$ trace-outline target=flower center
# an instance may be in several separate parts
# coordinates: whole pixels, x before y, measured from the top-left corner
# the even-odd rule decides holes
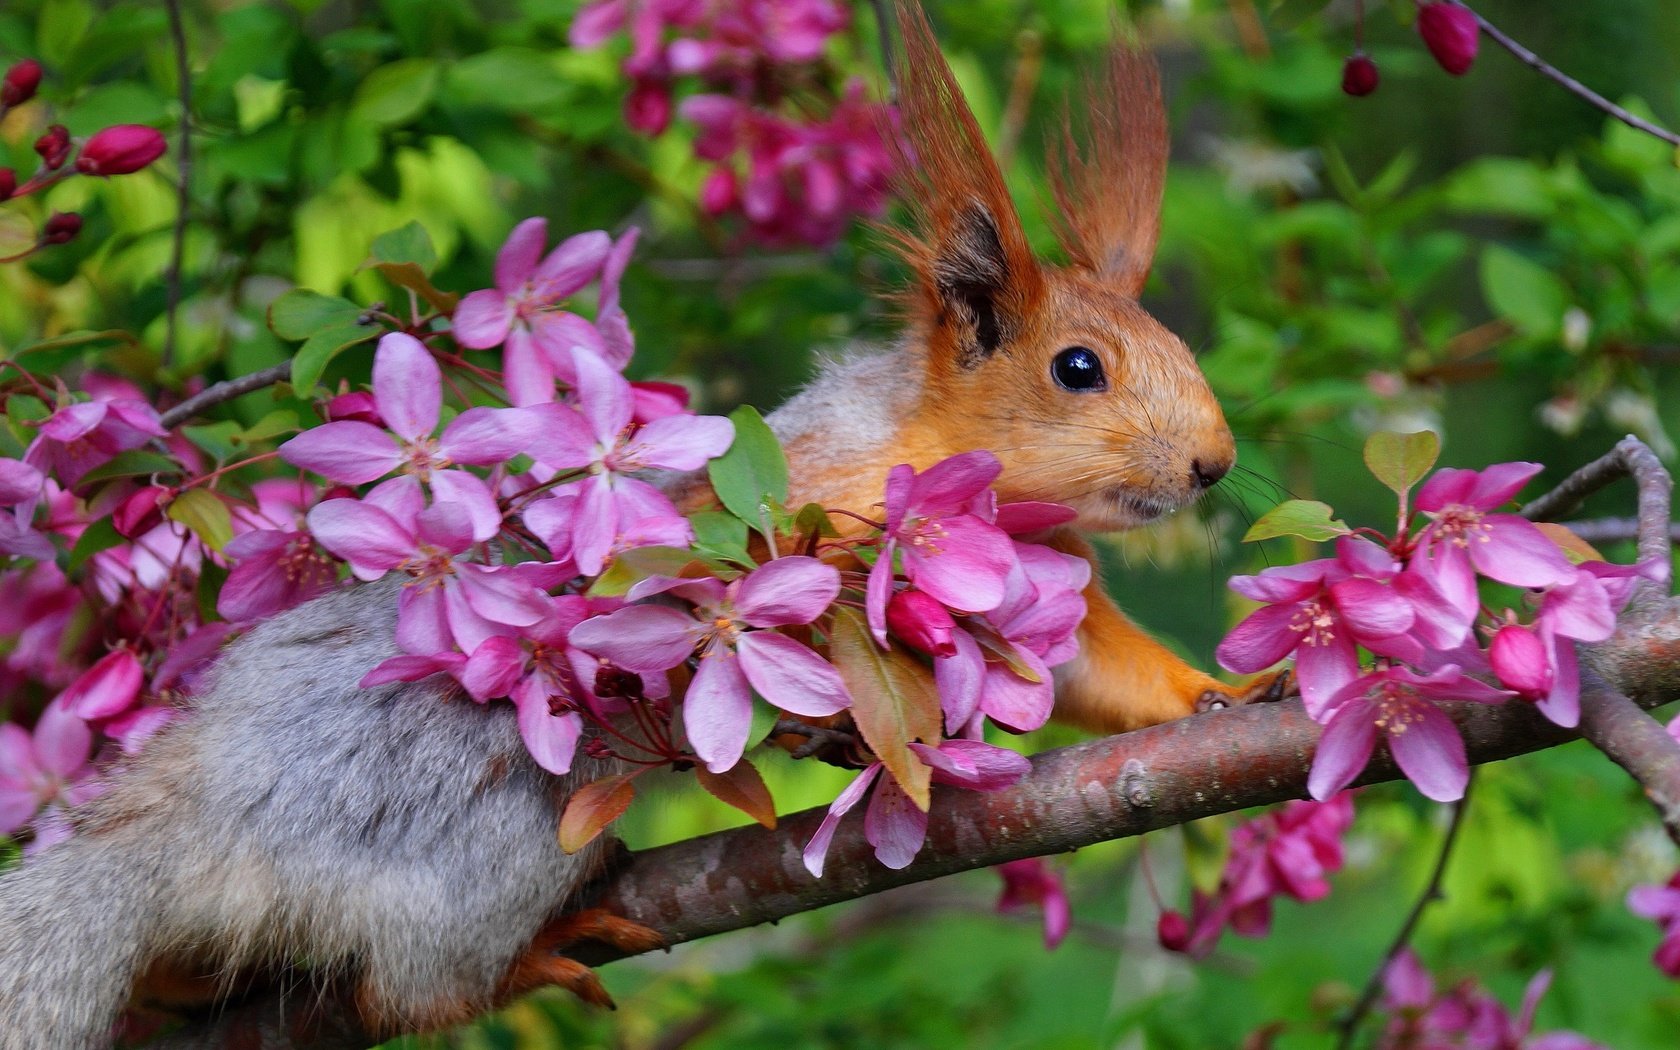
[[[1300,644],[1317,646],[1330,644],[1335,637],[1335,617],[1330,607],[1316,599],[1302,604],[1298,613],[1290,622],[1289,626],[1291,630],[1301,634]]]
[[[1421,700],[1409,689],[1399,683],[1387,682],[1380,687],[1374,699],[1376,706],[1374,725],[1392,735],[1404,734],[1412,725],[1423,722],[1425,702]]]
[[[444,585],[455,572],[452,555],[430,544],[420,543],[414,555],[400,564],[397,568],[414,578],[414,582],[427,589]]]
[[[1436,531],[1440,538],[1461,547],[1468,547],[1471,541],[1488,542],[1491,528],[1483,519],[1483,513],[1475,508],[1459,504],[1448,504],[1436,518]]]
[[[437,439],[430,437],[423,437],[405,443],[406,460],[402,467],[404,472],[416,476],[422,483],[429,483],[432,471],[450,468],[454,464],[448,457],[439,455]]]
[[[331,560],[318,550],[312,537],[300,534],[289,543],[278,564],[287,583],[310,585],[319,582],[329,582],[335,575]]]
[[[942,552],[942,542],[948,535],[948,531],[939,520],[919,519],[908,537],[909,544],[921,554],[930,557],[938,555]]]

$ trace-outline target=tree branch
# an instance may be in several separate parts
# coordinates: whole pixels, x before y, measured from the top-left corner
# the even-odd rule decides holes
[[[161,414],[160,422],[167,429],[172,429],[213,406],[257,390],[289,380],[293,363],[287,361],[259,371],[216,383]]]

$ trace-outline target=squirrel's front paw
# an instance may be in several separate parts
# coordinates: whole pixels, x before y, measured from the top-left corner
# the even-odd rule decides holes
[[[1261,676],[1243,685],[1219,689],[1207,689],[1196,699],[1195,708],[1197,713],[1257,703],[1276,702],[1299,694],[1298,680],[1291,669],[1284,669],[1273,674]]]

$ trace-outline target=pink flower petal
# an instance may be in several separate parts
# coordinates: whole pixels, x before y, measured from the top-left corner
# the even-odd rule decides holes
[[[1455,801],[1461,798],[1468,781],[1468,771],[1464,743],[1456,727],[1446,715],[1430,703],[1419,701],[1410,711],[1419,717],[1392,724],[1387,731],[1390,750],[1398,766],[1425,797],[1441,802]]]
[[[733,424],[727,417],[675,415],[655,420],[647,424],[625,445],[622,454],[628,461],[641,465],[676,470],[695,470],[705,465],[707,461],[723,454],[732,444],[734,433]]]
[[[915,514],[936,515],[953,511],[991,484],[1001,474],[1002,466],[994,454],[984,450],[976,450],[950,457],[935,464],[915,477],[909,493],[909,502]]]
[[[444,428],[437,450],[454,462],[472,465],[494,465],[528,451],[532,441],[545,420],[543,416],[532,410],[473,407],[461,413]]]
[[[420,543],[432,545],[442,552],[457,554],[466,551],[474,541],[473,515],[469,507],[455,502],[439,501],[419,513],[416,519],[416,534]]]
[[[29,464],[17,459],[0,458],[0,506],[10,506],[39,497],[45,479],[41,472]]]
[[[514,307],[504,292],[494,289],[471,292],[461,300],[452,319],[453,333],[459,345],[472,349],[490,349],[507,340],[515,315]]]
[[[48,704],[40,715],[33,732],[35,753],[43,769],[64,779],[71,779],[87,764],[92,752],[93,734],[84,718],[70,711],[68,704],[60,700]],[[127,708],[125,703],[118,711]]]
[[[306,519],[311,533],[323,547],[349,562],[355,575],[364,580],[378,579],[384,572],[401,564],[415,553],[414,537],[386,512],[366,502],[349,499],[326,500],[311,510]]]
[[[751,685],[770,703],[796,714],[818,717],[834,714],[850,706],[852,700],[837,670],[809,647],[772,631],[750,631],[740,635],[737,640],[740,668]]]
[[[432,473],[430,482],[436,506],[451,506],[463,512],[470,529],[465,535],[470,542],[482,542],[492,539],[501,529],[502,513],[487,485],[478,477],[461,470],[444,470]],[[454,551],[464,550],[468,544],[447,548]]]
[[[137,702],[144,679],[144,669],[133,652],[126,649],[119,649],[104,656],[61,694],[57,701],[65,712],[79,719],[91,720],[112,718],[131,708]]]
[[[1006,504],[998,506],[995,524],[1005,532],[1014,535],[1036,532],[1070,522],[1076,518],[1078,512],[1072,508],[1054,503],[1029,501]]]
[[[537,406],[553,402],[555,395],[555,369],[536,342],[531,332],[522,326],[515,326],[507,335],[503,358],[504,382],[510,404],[517,407]]]
[[[1485,542],[1471,542],[1468,549],[1469,558],[1479,572],[1495,580],[1522,587],[1542,587],[1569,582],[1576,574],[1557,546],[1534,523],[1512,515],[1489,515],[1483,521],[1490,529],[1484,534]]]
[[[822,878],[827,853],[841,818],[860,802],[870,786],[880,774],[883,766],[878,762],[868,766],[839,794],[831,805],[824,819],[803,851],[803,862],[814,877]]]
[[[1305,633],[1293,626],[1304,615],[1302,605],[1296,604],[1264,606],[1249,615],[1228,633],[1216,648],[1216,658],[1220,666],[1231,672],[1242,674],[1254,673],[1270,667],[1294,651]]]
[[[580,410],[589,424],[592,434],[597,441],[609,449],[618,445],[619,435],[630,422],[633,414],[633,400],[628,382],[594,353],[586,349],[572,348],[570,353],[577,376],[577,394]]]
[[[374,395],[380,414],[391,431],[409,442],[432,435],[439,421],[442,401],[442,373],[428,350],[414,337],[401,333],[390,333],[381,338],[375,356],[373,371]]]
[[[537,689],[522,689],[516,701],[521,736],[534,760],[548,772],[558,775],[567,773],[572,763],[582,728],[582,719],[575,711],[556,715],[551,712],[546,694]]]
[[[735,604],[743,620],[756,627],[773,627],[794,624],[808,624],[824,613],[840,593],[840,576],[835,568],[813,557],[789,556],[770,561],[741,579]]]
[[[571,532],[572,556],[581,572],[586,575],[599,575],[612,551],[619,532],[618,505],[609,476],[593,475],[574,485],[578,492],[578,498],[574,506]]]
[[[903,544],[906,574],[914,584],[951,609],[970,612],[982,612],[995,608],[1003,600],[1006,581],[1015,562],[1013,546],[1007,535],[995,527],[966,514],[943,519],[938,524],[939,535],[928,548],[909,543]]]
[[[1512,462],[1492,465],[1476,473],[1475,481],[1465,501],[1470,505],[1485,510],[1495,509],[1511,501],[1519,490],[1544,469],[1543,464],[1530,462]]]
[[[455,649],[455,636],[449,619],[448,600],[449,587],[404,586],[398,597],[398,617],[395,630],[395,639],[401,648],[414,655],[441,658]]]
[[[529,453],[539,462],[557,470],[568,470],[587,466],[594,461],[598,444],[586,419],[574,408],[565,404],[556,403],[531,407],[538,422],[537,430],[530,443]]]
[[[893,588],[894,573],[892,566],[896,542],[888,539],[878,556],[868,575],[866,587],[866,618],[872,634],[882,648],[888,648],[886,617],[886,611]]]
[[[957,649],[956,656],[934,660],[936,684],[938,690],[947,731],[954,734],[970,721],[978,705],[986,668],[980,647],[966,630],[959,630],[952,635]]]
[[[541,621],[548,611],[548,602],[545,595],[506,570],[475,564],[457,565],[460,594],[473,612],[493,623],[519,627],[528,627]]]
[[[1346,630],[1338,631],[1328,640],[1315,645],[1301,645],[1296,652],[1296,671],[1304,703],[1310,716],[1321,723],[1334,695],[1359,677],[1357,647]]]
[[[751,690],[734,653],[724,648],[715,648],[704,656],[683,700],[683,717],[686,736],[697,755],[713,773],[726,772],[738,762],[747,746],[752,720]]]
[[[546,239],[546,220],[538,216],[524,220],[515,226],[499,251],[494,269],[496,288],[509,296],[519,293],[535,271]]]
[[[864,830],[866,840],[874,846],[877,860],[889,869],[902,869],[912,862],[926,840],[927,816],[888,775],[879,781],[866,811]]]
[[[1054,688],[1051,674],[1036,655],[1027,650],[1016,648],[1017,656],[1037,673],[1040,680],[1036,683],[1027,681],[1006,665],[1000,663],[987,665],[978,708],[1000,725],[1014,732],[1030,732],[1043,726],[1049,717],[1054,702]]]
[[[579,290],[597,277],[612,245],[610,237],[603,231],[596,230],[576,234],[564,240],[538,266],[533,276],[533,297],[545,302],[553,302]]]
[[[396,469],[402,461],[401,449],[387,431],[363,422],[346,420],[323,424],[305,431],[281,445],[279,451],[281,458],[294,465],[314,472],[335,481],[354,485],[370,482]]]
[[[636,605],[584,621],[572,630],[568,640],[570,644],[602,657],[616,665],[637,673],[645,673],[668,670],[682,663],[695,648],[694,619],[681,611],[664,606]]]
[[[1356,577],[1331,583],[1328,589],[1337,611],[1356,635],[1371,638],[1383,638],[1403,633],[1411,628],[1415,615],[1413,605],[1389,587],[1374,580]]]
[[[1369,702],[1359,698],[1345,701],[1333,714],[1320,739],[1309,774],[1308,790],[1312,798],[1322,802],[1344,789],[1366,767],[1374,747],[1376,731]]]

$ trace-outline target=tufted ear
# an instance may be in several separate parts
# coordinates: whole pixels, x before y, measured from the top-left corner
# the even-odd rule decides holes
[[[1118,42],[1112,48],[1104,77],[1085,85],[1081,105],[1087,116],[1087,146],[1082,150],[1073,135],[1071,117],[1065,120],[1060,160],[1049,168],[1058,213],[1053,217],[1059,240],[1073,265],[1115,283],[1125,294],[1137,298],[1148,276],[1159,236],[1161,200],[1170,145],[1157,68],[1151,56]]]
[[[1005,343],[1042,291],[1042,278],[1002,175],[919,6],[907,2],[900,7],[899,22],[905,52],[898,66],[901,129],[896,177],[901,196],[912,206],[914,229],[897,233],[900,249],[918,275],[917,308],[925,323],[950,330],[951,338],[938,344],[954,348],[956,367],[973,368]]]

